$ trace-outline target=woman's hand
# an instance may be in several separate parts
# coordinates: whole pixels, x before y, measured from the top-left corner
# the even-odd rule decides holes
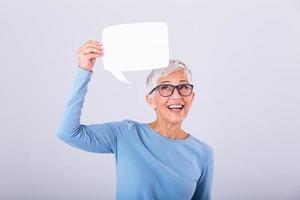
[[[84,44],[78,49],[77,54],[78,61],[79,67],[83,68],[89,71],[92,71],[93,68],[96,60],[96,57],[103,57],[104,53],[104,50],[103,45],[101,42],[93,40],[90,40]]]

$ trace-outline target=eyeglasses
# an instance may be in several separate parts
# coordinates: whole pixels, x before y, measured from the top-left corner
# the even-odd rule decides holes
[[[176,86],[169,84],[163,84],[155,87],[149,94],[151,94],[154,90],[158,89],[159,92],[161,96],[166,97],[168,97],[172,95],[174,91],[175,87],[176,88],[180,95],[183,96],[190,96],[192,92],[193,88],[193,85],[189,84],[181,84]]]

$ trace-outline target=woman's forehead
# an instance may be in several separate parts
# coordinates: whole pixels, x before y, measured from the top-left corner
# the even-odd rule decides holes
[[[188,81],[186,73],[182,70],[177,70],[165,76],[161,77],[158,81],[159,84],[166,83],[185,83],[183,82],[187,83]]]
[[[163,84],[166,83],[164,84],[170,83],[170,84],[174,83],[172,84],[183,83],[187,83],[189,82],[185,79],[181,79],[183,80],[178,80],[168,81],[170,80],[163,81],[159,81],[159,84]]]

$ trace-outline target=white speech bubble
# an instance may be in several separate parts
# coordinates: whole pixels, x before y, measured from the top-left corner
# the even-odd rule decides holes
[[[146,70],[166,67],[169,62],[169,51],[168,28],[166,23],[160,22],[148,22],[144,23],[136,23],[116,25],[104,28],[102,34],[102,41],[105,53],[103,57],[103,61],[104,69],[110,71],[118,79],[129,84],[130,83],[122,73],[124,71],[133,71]]]

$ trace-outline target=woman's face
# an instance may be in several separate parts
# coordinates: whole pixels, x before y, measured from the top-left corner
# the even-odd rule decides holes
[[[174,91],[172,95],[168,97],[164,97],[160,95],[158,90],[157,90],[151,95],[147,94],[146,99],[148,103],[151,107],[156,109],[156,111],[157,117],[159,121],[164,121],[168,123],[181,123],[186,117],[192,104],[195,95],[194,90],[190,96],[182,96],[179,94],[177,89],[174,89]],[[175,86],[181,84],[188,83],[187,77],[183,69],[178,69],[165,76],[160,78],[158,82],[158,85],[163,84],[171,84]],[[169,109],[168,106],[173,105],[175,104],[182,104],[184,108],[180,109]]]

